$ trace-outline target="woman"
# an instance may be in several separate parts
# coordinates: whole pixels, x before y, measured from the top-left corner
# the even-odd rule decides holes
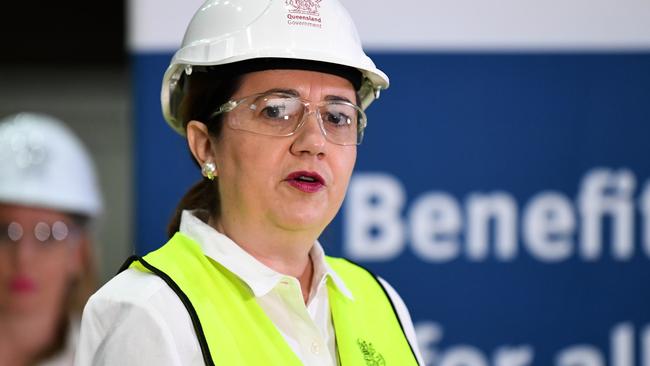
[[[325,256],[317,239],[341,206],[356,159],[356,146],[361,142],[366,122],[364,110],[389,80],[362,51],[353,23],[338,1],[306,2],[250,1],[207,1],[196,14],[186,32],[183,46],[175,55],[163,81],[162,102],[166,121],[187,139],[188,145],[205,178],[186,193],[169,228],[170,241],[160,249],[126,263],[125,269],[91,298],[84,312],[78,365],[97,365],[417,365],[419,358],[412,324],[403,302],[391,287],[350,262]]]
[[[78,334],[81,311],[90,294],[96,290],[94,264],[91,251],[91,223],[101,212],[101,200],[91,159],[81,142],[61,121],[47,115],[32,113],[19,113],[0,120],[0,240],[0,365],[72,365]]]

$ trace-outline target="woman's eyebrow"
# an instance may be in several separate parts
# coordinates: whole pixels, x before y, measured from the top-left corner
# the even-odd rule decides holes
[[[277,88],[272,88],[263,92],[264,94],[271,93],[281,93],[290,95],[298,97],[300,96],[300,94],[297,90],[293,89]]]
[[[336,95],[327,95],[324,99],[324,100],[333,101],[342,101],[347,102],[353,104],[348,98]]]
[[[264,92],[264,94],[271,93],[281,93],[291,95],[296,97],[300,97],[300,93],[297,90],[293,89],[277,88],[273,88]],[[327,95],[324,99],[324,100],[333,101],[342,101],[350,103],[354,103],[345,97],[337,95]]]

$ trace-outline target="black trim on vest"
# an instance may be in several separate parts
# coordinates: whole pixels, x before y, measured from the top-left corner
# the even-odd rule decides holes
[[[204,361],[207,366],[215,366],[210,353],[209,347],[198,316],[191,302],[187,296],[173,280],[172,278],[162,271],[147,262],[142,258],[136,255],[131,255],[122,265],[117,273],[119,273],[129,268],[134,261],[138,261],[147,269],[159,277],[168,285],[181,301],[187,310],[191,320],[200,346]],[[370,274],[373,279],[377,282],[384,293],[389,302],[409,347],[415,360],[419,363],[413,348],[404,330],[404,327],[393,302],[386,289],[377,276],[369,269],[349,259],[343,258],[346,261],[361,268]],[[339,347],[336,347],[339,366],[342,362],[339,351]]]
[[[132,255],[125,260],[125,261],[120,267],[117,273],[115,274],[118,274],[129,268],[131,264],[135,261],[139,260],[139,256],[135,255]]]
[[[351,260],[346,258],[342,258],[350,263],[355,265],[361,268],[370,274],[375,280],[383,291],[391,306],[396,318],[397,318],[400,327],[415,360],[419,364],[418,359],[410,342],[405,332],[404,327],[398,313],[397,314],[396,308],[391,298],[383,284],[379,280],[378,276],[374,274],[371,270]]]
[[[147,262],[142,258],[134,255],[129,257],[121,267],[118,273],[127,269],[134,261],[138,261],[147,269],[162,279],[180,299],[187,311],[192,322],[201,350],[205,365],[210,366],[215,366],[214,362],[212,359],[208,344],[198,316],[192,304],[187,296],[173,280],[172,278],[162,271]]]

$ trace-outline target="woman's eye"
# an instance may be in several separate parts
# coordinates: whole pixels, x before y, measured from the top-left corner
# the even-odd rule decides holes
[[[324,120],[328,123],[335,125],[339,127],[347,126],[351,124],[351,120],[350,117],[343,113],[332,112],[328,112],[325,116]]]
[[[270,105],[265,107],[264,107],[261,112],[262,116],[267,118],[276,119],[285,117],[285,113],[284,113],[286,109],[284,105]]]
[[[301,113],[302,104],[298,101],[288,98],[275,98],[266,100],[260,106],[259,116],[266,119],[283,120],[289,120]]]

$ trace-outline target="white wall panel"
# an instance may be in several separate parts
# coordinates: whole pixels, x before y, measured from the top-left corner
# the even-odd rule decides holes
[[[650,0],[499,0],[489,1],[467,0],[404,0],[398,1],[342,0],[356,21],[360,33],[366,47],[374,49],[427,50],[570,49],[650,49]],[[131,50],[150,51],[175,49],[181,42],[184,30],[193,13],[201,4],[202,0],[129,0],[129,45]]]
[[[181,44],[185,29],[193,14],[203,1],[199,0],[129,0],[128,7],[128,48],[133,51],[167,51],[175,49]]]
[[[408,49],[549,49],[571,49],[650,48],[650,2],[642,0],[624,0],[620,1],[602,0],[499,0],[489,1],[467,0],[401,0],[398,7],[371,1],[343,0],[354,18],[365,45],[371,48]]]

